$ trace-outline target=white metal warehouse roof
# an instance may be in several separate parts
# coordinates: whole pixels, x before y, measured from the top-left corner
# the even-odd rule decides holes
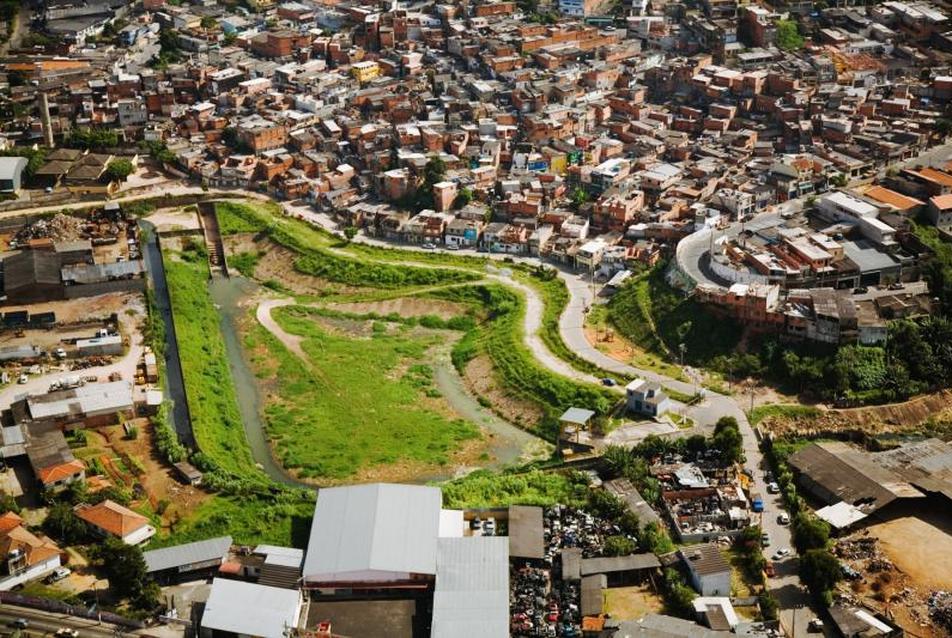
[[[305,580],[330,582],[363,572],[369,581],[376,576],[366,572],[385,572],[411,574],[436,574],[436,553],[442,496],[439,488],[420,486],[377,483],[373,484],[320,489],[318,497],[303,569]]]
[[[300,614],[301,600],[300,593],[296,590],[272,587],[240,581],[216,578],[213,582],[201,621],[201,628],[264,638],[283,638],[287,635],[286,630],[296,628]]]
[[[457,638],[463,636],[479,636],[483,638],[506,638],[509,634],[509,558],[508,539],[504,537],[439,538],[437,549],[437,568],[430,638]]]

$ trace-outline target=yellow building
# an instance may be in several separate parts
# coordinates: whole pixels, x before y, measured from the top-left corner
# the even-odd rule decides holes
[[[376,78],[380,75],[380,67],[375,61],[362,61],[353,64],[351,67],[351,72],[353,76],[358,82],[363,83],[367,82]]]

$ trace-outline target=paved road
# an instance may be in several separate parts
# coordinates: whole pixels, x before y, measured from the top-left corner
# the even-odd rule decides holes
[[[21,630],[23,635],[32,636],[51,636],[61,628],[72,628],[78,630],[80,638],[116,638],[120,636],[132,636],[138,633],[130,630],[122,630],[114,625],[98,623],[97,621],[56,613],[51,613],[30,608],[3,604],[0,608],[0,632],[5,634],[14,632],[14,628],[11,623],[17,619],[22,618],[28,621],[28,626],[27,630]]]

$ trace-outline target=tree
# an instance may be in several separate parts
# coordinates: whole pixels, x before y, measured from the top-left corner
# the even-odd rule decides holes
[[[125,181],[135,170],[133,163],[127,159],[116,159],[108,164],[105,174],[110,181]]]
[[[214,17],[210,16],[205,16],[201,18],[200,25],[202,29],[209,30],[215,28],[218,24]]]
[[[813,595],[821,599],[842,579],[842,568],[838,560],[832,553],[825,549],[811,549],[800,557],[800,578],[807,586]]]
[[[356,236],[358,232],[357,228],[353,226],[348,226],[343,230],[346,240],[350,243]]]
[[[796,22],[790,20],[778,20],[776,26],[776,43],[779,48],[785,51],[790,51],[798,49],[802,47],[804,43],[804,39],[799,33]]]
[[[439,182],[442,181],[447,169],[444,161],[438,156],[434,156],[429,159],[426,164],[423,171],[424,177],[424,182],[430,187]]]
[[[19,514],[20,510],[20,506],[19,505],[11,494],[4,493],[0,495],[0,512],[4,513],[11,512]]]
[[[569,197],[573,208],[576,210],[580,209],[589,199],[589,194],[582,186],[576,186],[572,191]]]
[[[119,142],[118,137],[118,133],[114,130],[97,127],[80,127],[71,131],[66,141],[67,145],[90,150],[100,150],[117,146]]]
[[[76,544],[85,540],[88,534],[88,529],[85,523],[75,515],[71,505],[65,502],[59,502],[51,506],[43,523],[43,529],[47,534],[68,544]]]
[[[470,189],[465,187],[459,191],[452,206],[457,209],[463,208],[471,202],[473,198],[473,191]]]
[[[796,549],[801,554],[809,550],[826,548],[829,542],[829,525],[823,521],[804,512],[799,512],[794,517],[792,523],[794,542]]]
[[[694,619],[695,617],[693,602],[697,595],[695,591],[685,583],[682,575],[672,568],[667,568],[664,573],[664,589],[666,602],[666,606],[672,614],[685,618]]]
[[[725,463],[731,464],[741,462],[745,459],[743,444],[743,440],[737,421],[734,417],[726,416],[720,418],[715,425],[715,428],[711,443],[713,447],[719,450]]]
[[[128,545],[120,539],[113,537],[109,537],[101,544],[96,552],[98,560],[110,583],[111,589],[118,594],[125,595],[133,604],[141,609],[148,609],[157,605],[158,595],[148,576],[146,563],[139,547]]]
[[[604,552],[606,556],[627,556],[635,553],[637,547],[636,542],[625,536],[615,535],[606,538],[604,546]]]
[[[829,181],[835,186],[841,188],[846,187],[849,181],[847,176],[843,173],[839,173],[832,177]]]

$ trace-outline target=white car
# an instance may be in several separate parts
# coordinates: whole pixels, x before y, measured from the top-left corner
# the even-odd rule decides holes
[[[779,524],[784,525],[788,525],[790,522],[790,518],[788,513],[784,512],[778,516],[777,520]]]
[[[791,554],[791,550],[788,548],[782,548],[777,550],[771,559],[775,561],[780,560],[787,556]]]
[[[768,493],[775,494],[780,492],[780,488],[777,482],[772,482],[767,485],[767,489]]]
[[[69,638],[78,638],[79,633],[76,629],[63,627],[59,629],[55,632],[54,636],[58,637]]]

